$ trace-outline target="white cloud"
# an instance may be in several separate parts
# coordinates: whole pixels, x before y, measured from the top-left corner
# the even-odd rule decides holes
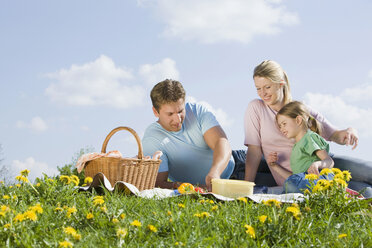
[[[58,174],[58,170],[55,168],[49,167],[46,163],[35,161],[36,160],[32,157],[28,157],[23,161],[17,160],[13,160],[10,168],[15,172],[18,174],[22,170],[26,169],[30,170],[29,179],[31,181],[35,181],[33,180],[37,177],[41,177],[43,176],[42,172],[48,175],[49,176],[53,176]]]
[[[307,93],[304,98],[304,102],[308,105],[312,107],[321,113],[333,124],[342,129],[349,127],[353,127],[357,129],[360,136],[367,137],[372,137],[372,108],[363,106],[363,108],[347,103],[347,99],[337,96],[314,93]]]
[[[141,66],[140,65],[139,72],[140,76],[142,76],[146,83],[150,85],[153,85],[157,83],[166,79],[171,79],[178,80],[179,78],[179,73],[176,67],[176,65],[175,61],[169,58],[165,58],[159,63],[151,65],[152,64],[145,64]]]
[[[186,40],[196,40],[205,43],[213,43],[221,41],[235,41],[245,43],[249,42],[254,37],[258,35],[273,35],[280,32],[282,26],[291,26],[299,23],[299,19],[296,13],[289,12],[280,0],[191,0],[185,1],[171,0],[147,1],[141,0],[137,2],[139,6],[154,8],[159,17],[165,22],[166,26],[163,35],[170,37],[177,37]]]
[[[142,104],[145,95],[145,91],[143,87],[139,85],[129,85],[128,81],[134,78],[131,71],[125,68],[117,67],[111,58],[103,55],[94,61],[81,65],[73,65],[68,69],[62,69],[58,72],[47,74],[46,76],[57,81],[56,83],[52,83],[45,91],[46,95],[53,101],[71,105],[93,106],[98,105],[112,106],[118,108],[126,108]]]
[[[370,102],[372,98],[372,83],[360,85],[352,88],[347,88],[342,91],[341,96],[343,99],[347,99],[347,101],[355,102],[366,101]]]
[[[40,117],[36,116],[37,117],[33,117],[29,123],[22,121],[17,121],[16,126],[18,128],[25,128],[40,132],[44,131],[48,129],[48,127],[45,121]]]
[[[229,117],[228,117],[227,113],[220,108],[217,108],[217,109],[211,106],[208,102],[202,101],[197,101],[194,97],[190,96],[187,96],[186,99],[187,102],[194,103],[198,102],[197,103],[201,104],[211,111],[216,117],[217,120],[222,127],[223,128],[225,128],[231,126],[234,122],[234,120]]]

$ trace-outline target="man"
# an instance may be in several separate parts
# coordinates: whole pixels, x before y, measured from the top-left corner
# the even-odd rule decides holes
[[[216,178],[222,178],[226,179],[230,178],[234,171],[236,152],[233,159],[229,142],[223,130],[217,121],[214,115],[203,106],[196,103],[185,103],[185,91],[180,82],[173,80],[167,79],[155,85],[150,94],[153,106],[153,113],[159,120],[151,124],[146,130],[142,142],[145,155],[151,155],[158,151],[162,151],[161,162],[158,175],[156,181],[156,187],[167,188],[176,188],[183,182],[188,182],[196,185],[207,186],[208,190],[211,190],[211,179]],[[240,160],[240,164],[244,167],[246,162]],[[245,159],[245,155],[241,154],[241,158]],[[167,181],[169,176],[172,182]]]

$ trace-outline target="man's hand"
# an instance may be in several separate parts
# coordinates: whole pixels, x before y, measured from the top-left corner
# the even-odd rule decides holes
[[[321,174],[319,172],[319,164],[318,162],[320,161],[315,161],[317,162],[312,163],[307,171],[309,174],[313,174],[317,175]]]
[[[331,140],[339,144],[344,145],[351,145],[353,150],[357,147],[358,143],[358,136],[357,131],[353,128],[348,128],[346,129],[337,131],[331,136]]]
[[[277,164],[278,158],[278,153],[276,152],[270,152],[266,160],[268,165],[271,166],[275,166]]]
[[[213,172],[209,172],[206,177],[205,179],[207,187],[207,189],[210,193],[212,191],[212,187],[211,180],[215,178],[220,179],[220,175],[217,173]]]

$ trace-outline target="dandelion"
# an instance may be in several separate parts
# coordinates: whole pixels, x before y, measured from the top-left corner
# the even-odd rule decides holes
[[[350,172],[346,170],[342,172],[344,176],[345,181],[350,181],[350,180],[352,177]]]
[[[339,239],[347,237],[347,234],[343,233],[339,235],[338,236]]]
[[[156,233],[157,232],[157,228],[154,226],[150,224],[146,227],[150,230],[150,231]]]
[[[66,240],[65,241],[59,242],[59,247],[65,247],[63,248],[71,247],[74,245],[70,242]]]
[[[127,229],[125,229],[119,228],[116,233],[117,236],[121,238],[124,238],[127,234]]]
[[[267,217],[266,215],[262,215],[258,217],[259,221],[262,223],[264,223],[266,221]]]
[[[120,215],[120,219],[125,219],[126,215],[123,213],[121,214]]]
[[[335,179],[339,179],[344,180],[344,174],[343,173],[339,173],[335,175],[334,178]]]
[[[37,182],[36,187],[40,187],[41,185],[42,184],[38,183]]]
[[[331,169],[332,173],[336,174],[334,175],[341,174],[342,174],[342,172],[339,168],[335,168],[335,167]]]
[[[24,171],[23,169],[20,173],[21,175],[27,177],[29,175],[30,171],[31,170],[26,169]]]
[[[305,174],[305,179],[306,179],[311,181],[316,180],[320,177],[318,175],[314,174],[307,174],[306,176]]]
[[[201,204],[205,203],[205,200],[203,199],[199,201]]]
[[[2,212],[6,212],[10,211],[10,208],[8,206],[4,205],[2,205],[1,207],[0,205],[0,209]]]
[[[16,176],[16,180],[17,180],[21,182],[25,182],[25,183],[29,182],[28,178],[23,176]]]
[[[339,185],[345,188],[349,185],[345,182],[345,181],[341,179],[335,178],[333,181],[337,184],[335,185]]]
[[[8,195],[3,195],[3,199],[8,200],[6,199],[10,199],[10,196]]]
[[[236,199],[242,202],[247,203],[247,199],[244,197],[241,197],[239,198]]]
[[[216,205],[212,207],[211,210],[212,211],[216,211],[218,208],[218,206]]]
[[[5,212],[0,212],[0,216],[3,217],[5,217]]]
[[[264,205],[271,206],[276,205],[274,206],[279,207],[281,206],[281,202],[275,199],[270,199],[265,201],[264,199],[262,202]]]
[[[75,240],[81,240],[81,234],[76,233],[72,235]]]
[[[170,216],[172,215],[172,212],[171,211],[167,211],[167,215]]]
[[[36,204],[35,206],[29,207],[29,210],[33,211],[37,213],[43,213],[43,210],[40,204],[40,203]]]
[[[289,206],[291,207],[287,207],[286,212],[288,213],[292,213],[293,216],[297,219],[299,219],[299,217],[301,214],[300,210],[298,209],[300,208]]]
[[[332,170],[328,168],[325,168],[321,170],[320,175],[327,175],[333,172],[332,171]]]
[[[8,223],[3,226],[3,227],[9,229],[11,226],[12,225]]]
[[[105,201],[104,200],[100,198],[97,198],[93,200],[93,205],[95,206],[99,205],[103,205]]]
[[[251,238],[255,239],[256,236],[254,228],[250,225],[245,224],[247,225],[243,226],[246,228],[246,233],[250,235]]]
[[[206,212],[201,212],[203,213],[198,213],[194,214],[195,217],[204,218],[209,218],[211,216],[210,213]]]
[[[93,183],[91,182],[93,181],[92,177],[87,177],[84,179],[84,183],[87,184]]]
[[[71,182],[71,181],[70,177],[65,175],[61,175],[60,177],[60,181],[66,184],[70,184]]]
[[[80,179],[75,175],[71,175],[70,178],[71,182],[75,184],[75,186],[78,186],[80,182]]]
[[[62,211],[64,210],[60,207],[59,207],[55,208],[55,210],[56,212],[61,211]]]
[[[211,204],[212,204],[216,203],[212,200],[207,201]]]
[[[317,182],[317,186],[319,184],[322,188],[322,190],[327,190],[331,185],[330,181],[329,181],[325,179],[321,179]]]
[[[133,225],[131,226],[141,227],[142,225],[140,221],[136,220],[135,220],[129,224]]]
[[[16,187],[20,188],[21,186],[21,184],[16,184]]]
[[[25,218],[25,216],[24,215],[20,213],[21,214],[17,214],[14,218],[13,221],[16,222],[22,222]]]
[[[67,235],[72,235],[76,234],[76,230],[72,227],[65,227],[64,229],[64,233],[69,234]]]
[[[36,221],[37,220],[37,216],[35,212],[33,211],[27,211],[24,213],[24,217],[33,221]]]
[[[185,208],[185,205],[181,203],[180,203],[177,205],[181,208]]]
[[[88,220],[94,218],[94,215],[92,213],[88,213],[86,216],[86,217]]]
[[[100,207],[100,209],[101,211],[106,213],[107,211],[107,207],[105,206],[104,206]]]
[[[116,218],[113,218],[112,221],[114,223],[118,223],[120,221]]]
[[[77,209],[74,207],[70,208],[68,208],[67,211],[67,217],[69,218],[72,216],[70,215],[74,213],[77,212]]]

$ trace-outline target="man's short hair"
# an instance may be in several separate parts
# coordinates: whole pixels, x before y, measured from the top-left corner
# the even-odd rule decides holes
[[[181,83],[178,81],[170,79],[166,79],[166,80],[160,82],[155,85],[151,91],[150,95],[152,103],[154,108],[159,112],[161,105],[169,103],[176,102],[180,99],[181,99],[185,100],[185,96],[186,94],[184,89]]]

